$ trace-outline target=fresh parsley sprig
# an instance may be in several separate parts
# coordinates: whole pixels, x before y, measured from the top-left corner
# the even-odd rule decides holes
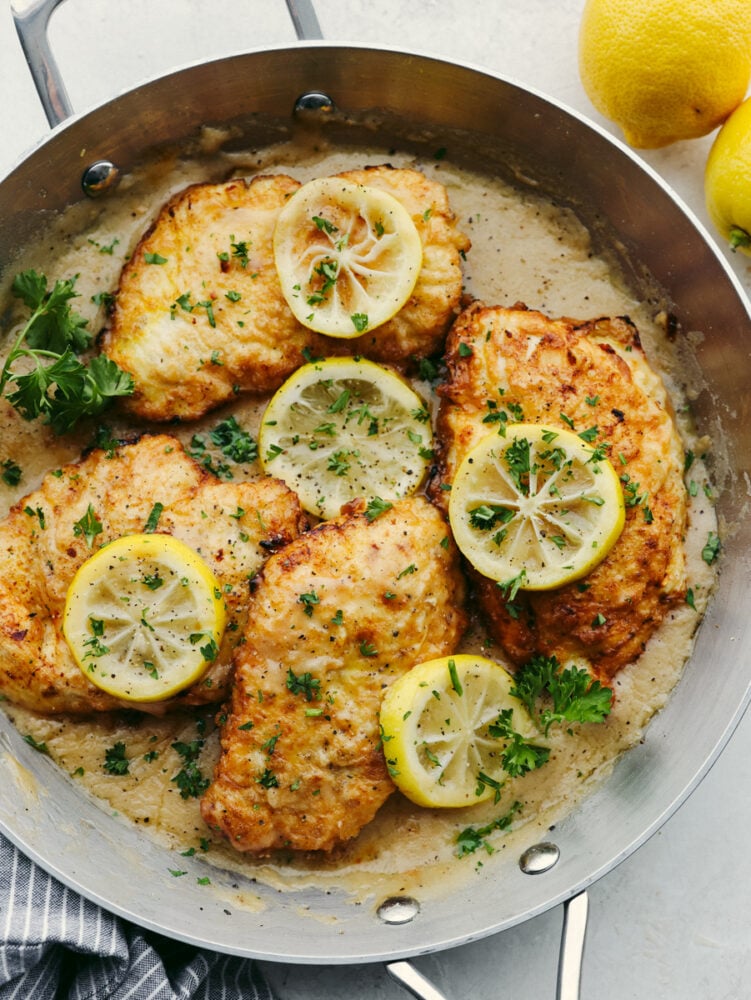
[[[58,435],[71,431],[81,417],[98,415],[115,397],[132,394],[134,386],[132,377],[104,355],[95,356],[87,365],[75,357],[91,345],[91,334],[85,329],[87,321],[71,309],[70,301],[78,295],[75,289],[76,278],[57,280],[50,291],[46,276],[31,269],[17,274],[12,285],[13,295],[22,300],[31,311],[31,315],[16,337],[0,373],[0,391],[25,420],[31,420],[42,415]],[[20,373],[12,368],[21,358],[31,363],[30,369]]]
[[[507,745],[502,755],[502,762],[504,769],[510,776],[515,777],[521,776],[540,767],[548,761],[550,756],[550,748],[531,743],[512,727],[513,709],[504,709],[500,713],[496,721],[489,726],[488,730],[490,737],[507,740]]]
[[[612,708],[612,690],[603,686],[584,669],[573,667],[562,669],[555,656],[547,657],[538,654],[520,668],[515,675],[515,683],[510,693],[524,704],[532,716],[538,719],[541,728],[546,736],[554,722],[602,722]],[[540,709],[539,700],[546,698],[553,702],[551,706]]]

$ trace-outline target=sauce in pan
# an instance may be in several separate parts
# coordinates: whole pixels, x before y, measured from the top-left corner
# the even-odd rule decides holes
[[[109,712],[84,718],[38,716],[6,702],[3,707],[21,732],[46,745],[51,757],[86,794],[176,851],[191,851],[206,860],[208,877],[213,864],[286,889],[309,881],[324,886],[340,884],[362,895],[379,885],[392,892],[467,866],[493,863],[484,850],[460,859],[456,855],[456,836],[464,827],[489,823],[517,799],[523,803],[511,833],[491,833],[487,839],[498,852],[519,837],[527,844],[545,838],[546,831],[608,774],[618,756],[643,739],[650,717],[664,705],[691,652],[692,638],[710,594],[714,572],[702,557],[703,546],[716,524],[706,472],[698,459],[688,473],[696,488],[689,489],[688,578],[695,602],[675,608],[638,661],[615,676],[615,707],[605,723],[550,730],[551,762],[521,779],[510,779],[498,804],[486,803],[461,811],[420,809],[395,793],[357,839],[330,857],[278,855],[261,860],[236,853],[202,823],[196,797],[182,798],[175,778],[187,761],[173,746],[202,740],[198,765],[208,778],[218,754],[218,736],[213,724],[214,708],[163,717]],[[605,315],[628,315],[639,329],[646,354],[668,388],[684,445],[700,456],[710,443],[696,440],[687,414],[685,374],[676,344],[667,337],[661,302],[636,300],[614,267],[594,251],[590,236],[571,211],[536,194],[452,166],[448,158],[416,160],[411,154],[288,144],[249,154],[223,153],[216,134],[218,151],[191,159],[163,158],[124,178],[117,191],[105,199],[73,207],[35,245],[27,248],[0,284],[0,316],[5,315],[13,273],[33,267],[53,280],[79,274],[74,308],[89,319],[89,329],[96,332],[104,323],[104,311],[92,303],[92,296],[114,290],[124,261],[167,198],[192,182],[263,173],[287,173],[301,181],[369,164],[413,166],[446,185],[459,228],[473,241],[464,266],[465,292],[490,304],[510,306],[519,301],[548,315],[587,319]],[[91,429],[57,438],[41,421],[24,422],[3,399],[0,403],[0,463],[13,459],[23,470],[18,486],[0,483],[1,512],[38,485],[43,474],[77,458],[91,442]],[[264,401],[244,398],[192,424],[168,428],[187,444],[231,413],[256,437]],[[129,774],[115,775],[104,770],[105,751],[121,742],[130,761]],[[466,649],[494,656],[477,621],[466,639]],[[132,426],[112,410],[103,419],[114,432]],[[260,475],[256,464],[232,467],[236,479]],[[419,392],[436,403],[430,385],[416,382]]]

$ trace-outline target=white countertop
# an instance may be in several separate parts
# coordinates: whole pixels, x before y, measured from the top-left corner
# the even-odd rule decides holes
[[[747,714],[715,767],[689,800],[643,848],[590,889],[590,922],[583,975],[582,1000],[736,1000],[751,995],[751,854],[746,848],[751,812],[747,770],[751,752],[751,718]],[[388,45],[444,56],[494,71],[554,97],[618,133],[593,110],[583,91],[577,74],[577,30],[583,0],[351,0],[317,0],[317,12],[326,39]],[[75,109],[80,112],[147,78],[183,64],[269,44],[292,43],[295,37],[282,0],[251,0],[222,6],[211,0],[154,0],[70,0],[52,17],[51,38]],[[554,997],[561,913],[559,908],[489,939],[414,962],[450,998],[536,1000]],[[0,118],[3,140],[0,144],[0,177],[47,132],[47,126],[18,44],[7,1],[0,0]],[[272,965],[266,967],[282,1000],[400,1000],[407,995],[380,967],[319,968]],[[704,222],[702,174],[711,137],[644,155]],[[726,253],[747,291],[751,291],[751,272],[746,259]]]

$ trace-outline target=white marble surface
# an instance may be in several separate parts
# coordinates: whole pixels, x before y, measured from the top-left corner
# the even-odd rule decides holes
[[[582,1000],[740,1000],[751,995],[751,853],[746,848],[751,820],[751,797],[748,793],[748,761],[751,757],[751,717],[746,717],[710,774],[679,812],[641,850],[590,889],[590,922],[583,977]],[[326,39],[392,45],[440,55],[496,71],[557,98],[611,129],[592,109],[579,83],[576,61],[578,20],[584,0],[333,0],[317,0],[318,15]],[[261,46],[295,41],[283,0],[247,0],[229,5],[210,0],[70,0],[52,17],[51,36],[76,111],[83,110],[148,77],[189,62]],[[450,998],[537,1000],[554,997],[561,912],[552,911],[492,938],[415,962]],[[46,124],[17,41],[7,0],[0,0],[0,177],[46,132]],[[282,1000],[399,1000],[407,994],[377,966],[327,969],[273,965],[266,967]],[[703,164],[710,138],[644,155],[704,220],[702,189]],[[751,275],[745,259],[728,256],[747,289],[751,289]]]

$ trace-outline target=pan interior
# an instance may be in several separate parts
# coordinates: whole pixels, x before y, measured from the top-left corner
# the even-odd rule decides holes
[[[257,150],[301,132],[313,150],[317,143],[374,146],[430,157],[447,148],[453,164],[503,178],[522,190],[571,209],[590,231],[595,251],[610,257],[638,297],[669,313],[685,344],[686,390],[699,428],[718,445],[713,478],[721,490],[718,509],[727,542],[718,588],[679,686],[649,728],[647,739],[622,758],[609,778],[552,831],[537,832],[534,839],[554,839],[561,860],[544,875],[523,875],[517,861],[525,842],[480,868],[470,863],[438,893],[424,894],[413,872],[407,872],[391,894],[417,901],[403,923],[383,920],[382,893],[352,901],[338,886],[306,885],[301,877],[292,891],[277,891],[231,869],[211,868],[211,887],[200,884],[207,871],[200,861],[176,855],[86,799],[67,777],[29,747],[3,714],[0,718],[0,768],[9,793],[0,805],[0,821],[6,834],[42,865],[89,898],[145,926],[222,951],[288,961],[331,963],[391,959],[451,946],[508,927],[563,900],[620,862],[668,817],[701,778],[729,736],[748,702],[748,627],[741,603],[748,583],[749,544],[745,485],[749,463],[749,427],[742,390],[749,377],[749,313],[736,283],[697,226],[666,188],[617,144],[564,109],[496,77],[456,65],[397,52],[305,45],[296,50],[271,50],[198,66],[154,81],[61,128],[0,184],[0,275],[13,272],[19,245],[37,236],[69,203],[78,202],[82,148],[94,159],[110,159],[127,173],[143,155],[143,135],[159,135],[162,156],[187,149],[211,157],[216,142],[229,152]],[[313,89],[333,97],[336,111],[293,119],[291,110],[299,96]],[[74,209],[84,226],[106,207],[106,197]],[[236,79],[249,81],[240,102]]]

